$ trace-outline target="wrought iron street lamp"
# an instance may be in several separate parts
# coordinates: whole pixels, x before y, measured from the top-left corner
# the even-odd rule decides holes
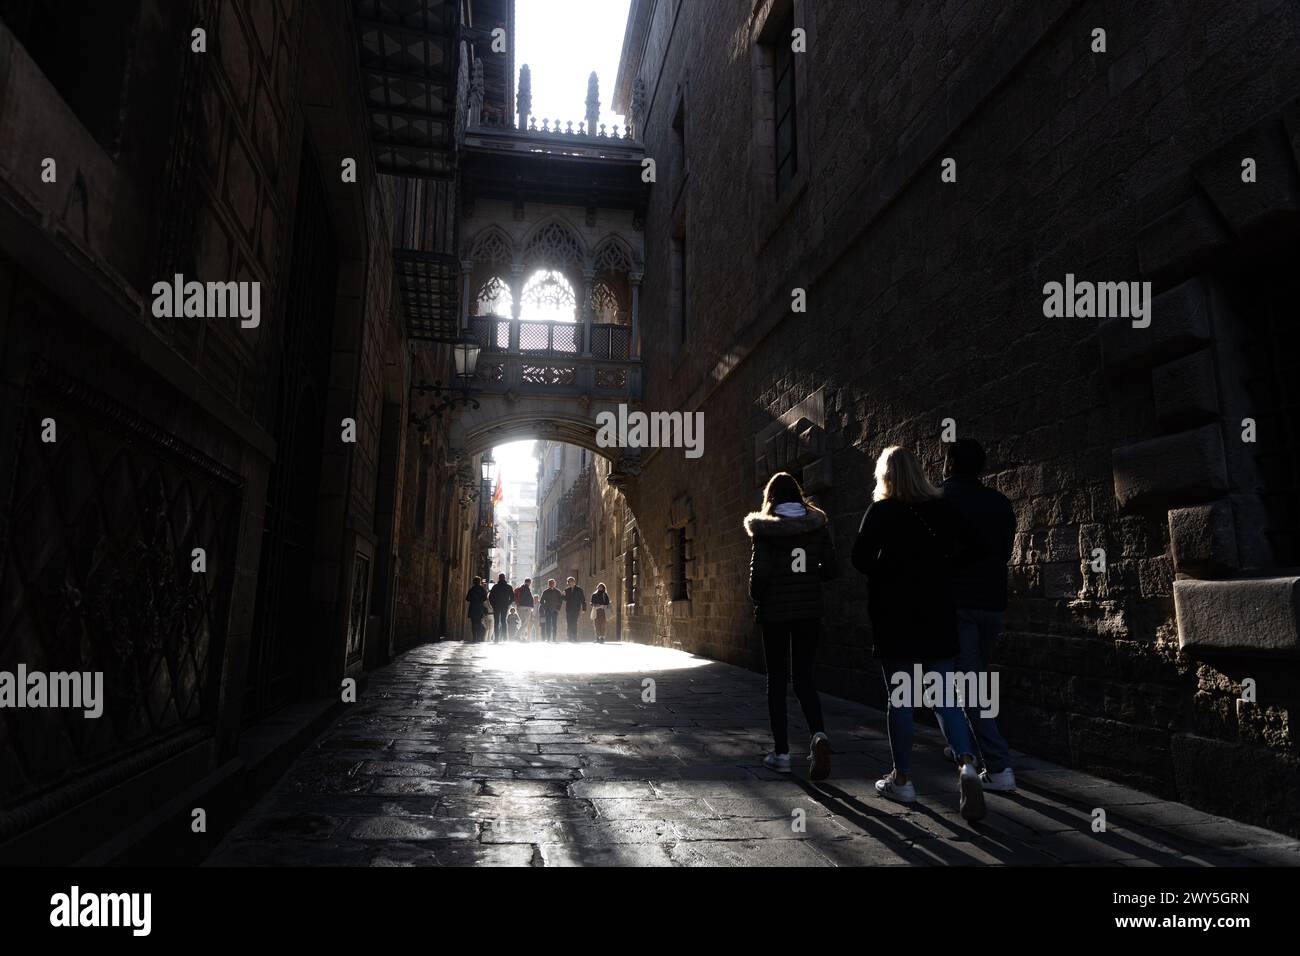
[[[453,343],[452,348],[456,385],[444,386],[439,380],[431,385],[424,381],[411,385],[411,391],[448,396],[435,401],[424,416],[412,416],[411,421],[422,431],[426,430],[432,419],[457,406],[477,409],[481,407],[477,399],[471,395],[471,385],[475,376],[481,344],[467,333]]]

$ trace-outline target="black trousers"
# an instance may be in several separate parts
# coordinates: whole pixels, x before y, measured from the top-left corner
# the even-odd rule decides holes
[[[506,639],[508,633],[506,624],[508,613],[508,608],[503,608],[499,610],[494,608],[493,618],[494,622],[494,640],[498,641],[502,641]]]
[[[764,653],[767,673],[767,694],[770,720],[776,753],[789,753],[786,700],[786,687],[792,675],[795,693],[811,733],[825,732],[822,711],[814,680],[815,655],[821,634],[820,619],[767,623],[762,624]]]

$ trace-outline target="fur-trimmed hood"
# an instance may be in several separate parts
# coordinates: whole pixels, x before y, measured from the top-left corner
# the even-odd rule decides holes
[[[807,506],[807,514],[800,517],[786,517],[766,514],[760,511],[750,513],[744,520],[744,528],[751,537],[762,536],[791,536],[819,530],[827,525],[828,519],[824,512],[812,506]]]

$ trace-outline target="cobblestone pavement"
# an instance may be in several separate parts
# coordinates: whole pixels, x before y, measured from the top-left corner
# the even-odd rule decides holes
[[[988,795],[989,815],[974,825],[957,814],[956,776],[941,757],[942,742],[929,714],[921,718],[913,769],[919,800],[906,808],[876,796],[872,783],[891,765],[882,712],[837,698],[823,697],[835,754],[833,778],[814,786],[799,754],[791,777],[768,772],[759,763],[768,738],[762,675],[666,649],[627,644],[440,644],[418,648],[372,675],[359,700],[324,733],[215,851],[208,865],[871,865],[930,864],[1211,865],[1300,863],[1300,842],[1017,754],[1018,793]],[[797,749],[808,737],[791,696],[792,743]],[[1093,833],[1091,813],[1098,806],[1107,812],[1107,832]],[[643,679],[653,678],[654,701],[643,700]]]

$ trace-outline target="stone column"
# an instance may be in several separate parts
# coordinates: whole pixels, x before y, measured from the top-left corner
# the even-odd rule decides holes
[[[516,355],[520,349],[520,320],[522,308],[522,301],[524,270],[523,264],[515,263],[511,267],[511,286],[512,296],[511,319],[508,350]]]
[[[520,69],[518,85],[518,91],[516,97],[516,109],[518,117],[518,129],[526,131],[528,128],[528,118],[531,113],[532,106],[531,87],[531,72],[528,64],[523,64]]]
[[[592,71],[589,77],[587,98],[585,103],[586,109],[585,113],[588,132],[594,136],[600,116],[600,104],[598,78],[596,72]]]
[[[580,304],[580,314],[583,325],[583,346],[582,353],[586,358],[591,356],[591,350],[593,315],[591,300],[595,273],[594,269],[586,268],[583,271],[582,297]]]
[[[643,273],[629,273],[629,280],[631,287],[631,324],[629,353],[631,358],[640,358],[639,330],[639,289],[643,277]]]
[[[461,260],[462,287],[461,322],[462,332],[468,332],[469,328],[470,306],[472,294],[472,288],[471,284],[473,264],[473,260]]]

